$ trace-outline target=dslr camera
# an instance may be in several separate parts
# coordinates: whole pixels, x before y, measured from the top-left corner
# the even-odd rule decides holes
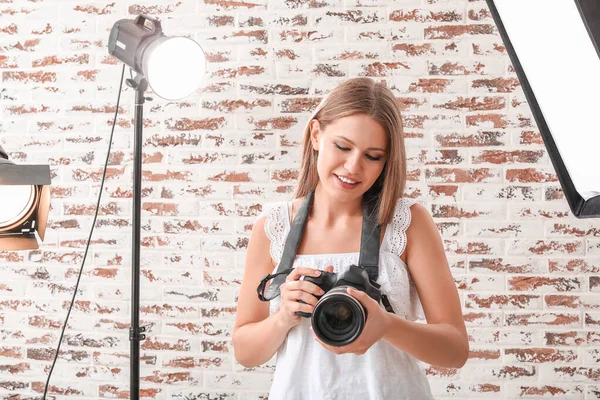
[[[358,300],[347,293],[347,288],[351,287],[364,292],[379,303],[381,296],[380,286],[370,280],[366,270],[356,265],[352,265],[344,272],[339,274],[323,271],[318,277],[302,276],[301,280],[312,282],[321,288],[325,292],[322,296],[317,296],[318,300],[312,313],[296,312],[299,316],[306,318],[310,317],[313,330],[319,339],[326,344],[339,347],[347,345],[356,340],[363,331],[367,318],[367,311]]]

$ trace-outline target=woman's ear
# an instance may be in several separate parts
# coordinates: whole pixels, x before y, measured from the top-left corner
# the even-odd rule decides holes
[[[317,151],[319,150],[319,142],[321,134],[320,124],[318,120],[314,119],[312,119],[309,124],[310,136],[311,142],[314,150]]]

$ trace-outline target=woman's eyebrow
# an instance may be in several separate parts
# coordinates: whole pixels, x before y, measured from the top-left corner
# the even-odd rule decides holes
[[[354,145],[354,142],[353,142],[349,139],[343,136],[337,136],[335,137],[340,138],[348,142],[353,145]],[[387,151],[385,149],[376,147],[371,147],[366,150],[378,150],[383,152]]]

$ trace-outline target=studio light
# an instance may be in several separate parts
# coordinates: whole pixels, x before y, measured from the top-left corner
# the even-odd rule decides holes
[[[600,92],[600,4],[595,0],[564,0],[556,1],[534,0],[486,0],[515,69],[572,213],[579,218],[600,217],[600,136],[598,126],[599,103],[597,96]]]
[[[111,30],[108,43],[109,54],[123,62],[138,73],[145,76],[153,92],[160,97],[169,100],[177,100],[187,97],[199,87],[206,68],[206,60],[205,55],[200,45],[193,40],[186,37],[166,37],[163,33],[160,21],[141,14],[135,20],[123,19],[116,22]]]
[[[134,20],[118,20],[111,30],[108,43],[108,52],[136,72],[136,76],[125,82],[135,90],[133,174],[132,265],[131,325],[129,334],[130,344],[130,399],[139,400],[140,350],[140,341],[145,339],[145,327],[141,327],[139,319],[140,299],[140,254],[141,232],[142,153],[143,133],[143,105],[148,99],[143,95],[149,85],[156,95],[167,100],[179,100],[195,92],[200,85],[206,70],[206,59],[202,49],[194,40],[184,37],[167,37],[163,34],[160,21],[141,14]]]
[[[38,239],[43,242],[44,238],[50,202],[50,186],[51,180],[49,165],[17,165],[8,160],[8,154],[0,146],[0,250],[26,250],[39,248]]]

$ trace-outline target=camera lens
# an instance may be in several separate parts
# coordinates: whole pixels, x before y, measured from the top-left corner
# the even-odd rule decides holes
[[[313,311],[311,319],[313,330],[319,339],[325,343],[334,346],[344,346],[356,340],[362,331],[366,318],[365,310],[360,303],[353,297],[347,294],[345,286],[335,288],[324,295],[317,303]]]
[[[332,330],[339,331],[345,331],[350,328],[353,317],[352,311],[348,305],[341,301],[331,302],[323,306],[320,316],[322,323],[328,325]]]

